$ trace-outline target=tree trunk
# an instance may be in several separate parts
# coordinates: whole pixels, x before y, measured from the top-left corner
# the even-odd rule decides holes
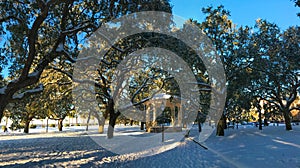
[[[262,117],[261,110],[259,110],[259,120],[258,118],[259,126],[259,130],[262,130]]]
[[[121,113],[118,111],[116,114],[114,108],[114,104],[113,99],[110,99],[108,103],[107,109],[109,113],[110,117],[109,118],[109,124],[108,128],[107,137],[109,139],[113,138],[114,129],[116,122],[116,121],[118,117]]]
[[[4,111],[5,110],[5,106],[1,105],[0,106],[0,122],[2,120]]]
[[[95,116],[98,122],[98,131],[100,134],[104,133],[105,118],[101,116],[101,118],[97,112],[92,113],[94,114],[94,118]]]
[[[224,136],[225,135],[224,131],[226,123],[226,119],[224,113],[221,118],[218,122],[217,124],[217,128],[216,135],[219,136]]]
[[[200,133],[202,131],[201,124],[200,120],[198,118],[198,132]]]
[[[93,112],[90,111],[88,115],[86,129],[87,132],[88,130],[89,125],[91,114]]]
[[[283,113],[285,121],[286,129],[287,131],[292,130],[291,120],[290,115],[290,111],[288,110],[284,110]]]
[[[150,132],[149,133],[151,132],[152,123],[153,122],[150,121],[146,122],[146,132]]]
[[[107,136],[109,139],[112,138],[113,138],[114,129],[116,122],[117,119],[120,114],[120,112],[116,112],[118,113],[112,113],[110,114],[109,123],[108,129]]]
[[[134,120],[130,120],[130,126],[134,126],[133,125]]]
[[[28,121],[25,121],[24,133],[29,133],[29,129],[30,125],[29,127],[30,123],[31,120],[26,120]]]
[[[58,122],[58,130],[61,131],[62,131],[63,123],[63,119],[59,119]]]
[[[145,126],[145,122],[141,122],[140,130],[144,130]]]
[[[264,126],[268,126],[268,119],[265,118],[264,121]]]
[[[104,132],[104,124],[102,125],[103,124],[99,124],[98,129],[98,133],[103,134]]]
[[[4,95],[0,95],[0,122],[2,120],[4,113],[5,108],[8,103],[6,100],[6,97]]]

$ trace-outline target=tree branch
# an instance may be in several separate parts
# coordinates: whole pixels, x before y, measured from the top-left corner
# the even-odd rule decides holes
[[[25,92],[17,94],[14,94],[12,98],[14,100],[19,100],[23,99],[23,98],[28,96],[29,95],[30,95],[42,92],[44,88],[43,85],[44,84],[40,84],[39,86],[33,89],[27,90]]]

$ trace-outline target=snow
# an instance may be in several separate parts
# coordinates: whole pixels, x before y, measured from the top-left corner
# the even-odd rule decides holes
[[[96,134],[97,126],[90,126],[91,132],[82,131],[86,128],[82,126],[76,127],[63,127],[63,133],[58,133],[55,128],[49,128],[49,133],[45,133],[45,128],[30,129],[31,134],[27,135],[18,132],[0,133],[0,166],[31,167],[43,165],[45,167],[55,166],[62,167],[158,167],[300,167],[300,125],[293,125],[293,131],[285,131],[284,123],[279,126],[272,126],[264,127],[262,131],[255,127],[248,125],[239,126],[239,129],[229,129],[225,130],[226,136],[222,137],[215,136],[214,129],[207,125],[204,125],[199,138],[197,127],[193,127],[190,132],[190,138],[182,138],[180,141],[174,140],[172,144],[172,134],[166,134],[166,138],[165,143],[156,143],[157,147],[152,149],[153,141],[146,141],[150,146],[149,150],[141,152],[136,152],[117,154],[110,151],[102,145],[97,144],[93,138],[105,140],[105,134]],[[141,139],[152,136],[160,140],[161,134],[147,133],[140,130],[138,126],[130,126],[116,125],[115,130],[115,144],[121,151],[136,146],[136,149],[140,148]],[[123,139],[122,143],[116,142],[125,137],[130,137],[140,137],[140,139],[130,140]],[[200,141],[200,144],[208,148],[207,150],[193,141]],[[211,135],[208,131],[213,131]],[[107,131],[107,126],[104,130]],[[202,138],[207,135],[207,138]]]
[[[171,95],[164,93],[157,93],[159,94],[155,94],[151,100],[158,100],[162,99],[166,100],[171,98],[172,96],[172,95]],[[173,95],[173,99],[174,98],[177,99],[181,99],[181,98],[175,95]]]
[[[14,99],[22,99],[23,98],[25,94],[23,93],[18,94],[13,95],[12,99],[13,98]]]
[[[62,52],[64,50],[64,46],[63,43],[60,43],[57,48],[56,51],[57,52]]]
[[[25,92],[17,94],[14,94],[12,98],[15,99],[22,99],[25,95],[26,94],[34,93],[43,91],[43,84],[40,84],[39,86],[33,89],[27,90]]]
[[[39,71],[35,71],[29,74],[28,73],[28,77],[36,77],[41,73]]]
[[[43,4],[48,5],[48,3],[52,0],[47,0],[43,2],[45,3]]]
[[[171,95],[163,93],[158,93],[160,94],[155,94],[152,99],[152,100],[159,99],[168,99],[172,96]]]
[[[0,89],[0,94],[5,94],[5,92],[7,88],[7,86],[5,86]]]

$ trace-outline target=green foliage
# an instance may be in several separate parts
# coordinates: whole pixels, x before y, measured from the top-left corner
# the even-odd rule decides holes
[[[41,98],[41,94],[34,94],[36,95],[32,95],[28,96],[17,102],[13,102],[8,105],[6,109],[10,114],[9,118],[13,120],[13,127],[17,129],[20,127],[20,124],[28,122],[35,118],[40,118],[45,114],[41,113],[44,111],[40,108]]]
[[[206,18],[204,22],[198,24],[211,39],[223,61],[227,78],[227,97],[225,110],[227,117],[235,119],[241,117],[243,111],[248,111],[254,106],[259,106],[258,100],[263,100],[267,101],[265,107],[265,117],[272,117],[271,113],[278,111],[282,114],[286,114],[290,112],[291,108],[291,104],[299,93],[300,82],[299,79],[300,64],[299,41],[299,27],[291,27],[285,31],[281,31],[276,24],[270,23],[265,20],[258,19],[255,26],[252,28],[247,26],[238,28],[228,18],[231,14],[222,7],[224,6],[220,6],[215,9],[211,7],[202,10],[206,14]]]
[[[36,127],[37,129],[37,125],[35,124],[31,124],[30,127],[31,128],[35,129]]]
[[[71,93],[72,83],[70,78],[66,75],[60,72],[57,72],[52,75],[49,75],[53,69],[49,69],[51,70],[46,70],[42,75],[41,82],[45,85],[43,93],[41,94],[41,98],[39,102],[39,108],[44,110],[39,112],[45,115],[43,116],[55,119],[63,119],[67,116],[70,115],[74,115],[74,107],[72,101]]]
[[[22,123],[30,121],[34,118],[46,118],[62,119],[68,116],[76,116],[71,95],[72,83],[73,59],[77,59],[78,52],[83,49],[82,42],[103,23],[111,19],[120,17],[126,14],[138,11],[153,10],[171,12],[171,6],[168,0],[138,1],[132,2],[120,0],[104,1],[81,0],[77,1],[51,1],[48,5],[40,1],[27,1],[23,2],[9,0],[0,2],[0,35],[6,42],[0,46],[0,74],[4,68],[9,68],[9,77],[5,80],[0,76],[0,88],[10,85],[6,93],[0,93],[0,106],[6,106],[8,102],[7,110],[11,113],[10,118],[14,121],[11,127],[15,130],[23,127]],[[290,113],[291,105],[300,91],[299,77],[300,57],[300,30],[298,26],[289,28],[283,32],[278,26],[265,20],[258,19],[254,27],[244,26],[237,28],[230,19],[230,13],[222,5],[216,8],[210,7],[202,9],[206,17],[202,23],[192,20],[188,20],[203,30],[211,40],[221,58],[225,68],[227,83],[227,97],[225,110],[226,116],[232,118],[243,117],[242,112],[248,111],[256,105],[259,98],[267,101],[265,108],[269,114],[265,116],[279,115],[283,113]],[[196,54],[183,43],[174,38],[154,33],[143,33],[134,35],[116,42],[115,47],[108,50],[103,61],[99,64],[95,91],[99,104],[104,104],[103,117],[107,118],[115,112],[109,106],[109,98],[113,96],[110,91],[114,82],[121,84],[125,78],[114,81],[113,77],[119,62],[123,60],[131,53],[147,47],[161,47],[171,51],[182,57],[189,65],[193,71],[198,82],[210,84],[206,69],[202,61],[197,58]],[[123,92],[134,98],[131,103],[136,103],[139,108],[143,108],[140,102],[152,96],[158,90],[173,95],[180,95],[180,90],[177,82],[171,74],[158,68],[145,68],[137,73],[132,73],[129,82],[129,92]],[[44,92],[34,95],[27,95],[17,103],[12,101],[14,94],[22,95],[25,91],[36,87],[37,82],[44,84]],[[202,120],[207,115],[211,101],[210,92],[200,92]],[[164,59],[164,55],[158,55],[157,60],[147,60],[148,66],[160,59]],[[174,33],[180,34],[185,31],[189,31],[186,26]],[[165,24],[172,24],[172,18],[165,18]],[[31,79],[28,73],[36,73],[38,77]],[[300,0],[293,0],[296,6],[300,7]],[[83,92],[82,97],[92,93]],[[135,59],[131,65],[138,65]],[[126,51],[120,51],[116,48],[127,49]],[[64,51],[56,49],[62,46]],[[0,110],[0,120],[3,114]],[[86,110],[83,105],[82,113]],[[121,115],[120,120],[125,119]]]
[[[22,123],[16,122],[18,121],[13,120],[13,122],[9,128],[12,130],[15,130],[13,131],[25,128],[25,125]]]
[[[171,111],[170,107],[166,107],[162,113],[160,113],[162,114],[158,116],[156,121],[157,121],[158,124],[171,123]]]
[[[4,131],[6,127],[7,126],[2,126],[1,129],[2,130]]]
[[[5,68],[9,69],[9,75],[10,81],[3,86],[1,81],[1,89],[7,85],[5,92],[0,94],[0,120],[3,116],[3,112],[6,105],[16,98],[12,97],[16,92],[23,91],[27,89],[38,82],[42,72],[50,66],[57,68],[66,72],[72,72],[72,62],[76,59],[84,41],[88,37],[104,23],[110,20],[133,12],[149,10],[166,11],[171,13],[171,7],[169,0],[137,1],[125,1],[121,0],[101,1],[88,0],[70,1],[21,1],[6,0],[0,2],[0,30],[1,40],[5,38],[5,43],[0,45],[0,75]],[[27,94],[32,94],[36,92],[27,92]]]
[[[247,69],[249,62],[248,63],[249,58],[248,54],[242,49],[248,44],[250,33],[250,28],[246,26],[245,28],[241,27],[237,29],[233,22],[229,18],[231,13],[225,9],[224,10],[224,6],[219,6],[216,8],[210,7],[201,9],[206,16],[204,22],[196,24],[206,33],[206,35],[210,38],[223,62],[225,70],[227,82],[227,93],[226,106],[224,112],[227,113],[227,117],[229,116],[236,117],[240,115],[239,112],[243,109],[250,110],[250,103],[251,99],[244,91],[245,86],[248,86],[249,81],[246,77],[248,76],[249,70]]]
[[[49,127],[54,127],[52,128],[56,127],[56,124],[49,124]]]

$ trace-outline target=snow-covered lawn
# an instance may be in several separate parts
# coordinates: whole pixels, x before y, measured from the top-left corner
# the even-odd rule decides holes
[[[239,126],[239,129],[231,129],[225,130],[226,137],[216,137],[214,131],[210,137],[211,127],[204,126],[200,135],[197,131],[197,126],[191,129],[189,138],[182,138],[185,132],[177,133],[165,133],[165,143],[161,143],[161,134],[151,134],[140,131],[138,126],[116,126],[115,138],[110,145],[114,144],[124,153],[117,154],[108,149],[105,141],[105,135],[95,134],[96,126],[90,126],[90,132],[84,131],[86,127],[66,127],[63,132],[59,133],[56,128],[44,134],[45,128],[31,129],[29,136],[18,132],[12,133],[1,133],[0,138],[0,166],[49,167],[55,166],[72,167],[141,167],[145,168],[150,167],[243,167],[300,167],[300,125],[293,126],[293,131],[285,131],[283,125],[264,127],[261,132],[257,127],[245,126]],[[148,153],[138,152],[130,152],[126,153],[127,149],[141,149],[142,140],[145,140],[144,144],[149,144],[145,148]],[[207,150],[201,147],[196,141],[208,148]]]
[[[204,144],[209,148],[209,150],[233,165],[237,167],[300,167],[300,126],[293,126],[294,130],[290,131],[286,131],[284,127],[275,127],[271,126],[269,127],[263,127],[263,130],[258,130],[257,127],[235,130],[230,129],[226,131],[227,136],[223,137],[217,137],[213,136],[208,139]]]

